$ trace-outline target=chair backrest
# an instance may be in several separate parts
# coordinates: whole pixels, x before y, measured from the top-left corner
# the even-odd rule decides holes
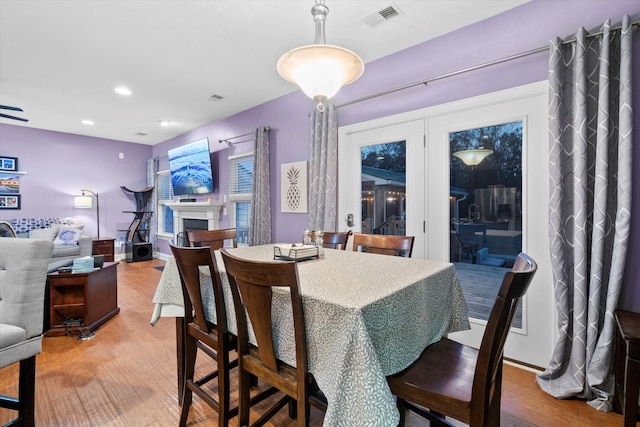
[[[13,238],[0,238],[0,323],[17,326],[25,330],[27,340],[42,334],[47,270],[53,248],[53,242],[44,240]],[[11,343],[11,338],[6,341]],[[0,363],[0,367],[6,365]]]
[[[211,284],[215,301],[216,322],[215,327],[219,337],[228,332],[224,296],[218,267],[217,267],[214,249],[210,247],[181,247],[169,245],[174,256],[178,269],[182,287],[185,312],[185,320],[187,324],[193,322],[199,329],[208,334],[212,333],[212,328],[206,318],[204,309],[201,279],[203,278],[200,267],[207,268],[211,277]]]
[[[353,251],[359,251],[380,254],[398,256],[411,257],[414,240],[414,236],[406,236],[384,235],[371,234],[353,233]]]
[[[236,228],[228,228],[230,229],[210,230],[187,230],[187,235],[189,243],[191,247],[198,247],[209,246],[213,249],[220,249],[224,246],[224,242],[228,240],[232,241],[233,248],[237,247],[237,235]]]
[[[482,340],[476,365],[472,393],[472,400],[479,403],[479,411],[488,401],[493,387],[493,382],[496,377],[496,373],[501,365],[504,346],[519,300],[526,292],[537,269],[537,265],[534,260],[524,253],[520,253],[517,258],[511,271],[507,272],[504,277],[499,291],[490,314]]]
[[[340,249],[345,250],[349,236],[352,234],[352,231],[345,232],[324,232],[323,239],[323,247],[325,248]]]
[[[296,349],[296,375],[298,384],[304,384],[307,373],[307,355],[305,325],[299,286],[297,267],[296,262],[266,262],[247,260],[233,256],[226,249],[221,250],[233,297],[238,329],[238,355],[245,355],[249,353],[247,320],[244,314],[245,309],[251,323],[255,335],[261,364],[265,367],[277,374],[281,371],[275,352],[272,323],[272,302],[273,294],[272,287],[285,287],[290,289]]]

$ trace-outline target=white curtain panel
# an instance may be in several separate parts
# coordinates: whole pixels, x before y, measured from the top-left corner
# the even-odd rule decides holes
[[[260,127],[256,129],[254,153],[254,163],[252,191],[251,208],[249,226],[248,245],[253,246],[271,243],[271,200],[269,164],[270,157],[269,152],[269,127]]]
[[[575,42],[564,43],[559,38],[551,41],[549,82],[550,88],[550,223],[551,256],[558,321],[558,337],[552,358],[546,370],[536,378],[540,387],[557,398],[586,398],[591,406],[603,411],[612,410],[613,386],[613,352],[616,331],[614,313],[618,303],[629,239],[632,179],[632,26],[628,16],[623,19],[621,30],[611,30],[610,20],[604,24],[601,35],[590,35],[582,28],[578,31]]]
[[[337,221],[337,153],[338,145],[336,111],[333,105],[329,104],[322,113],[314,109],[312,116],[309,173],[309,229],[313,230],[336,231]]]

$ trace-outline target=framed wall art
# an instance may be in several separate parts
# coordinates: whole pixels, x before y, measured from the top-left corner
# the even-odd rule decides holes
[[[307,161],[300,162],[281,164],[281,212],[286,213],[307,213]]]
[[[18,170],[18,159],[14,157],[0,156],[0,171],[7,171],[14,172]]]
[[[19,210],[20,206],[21,196],[19,195],[0,195],[0,209],[4,210],[5,209],[12,209]]]
[[[18,194],[20,187],[20,175],[7,173],[0,173],[0,195],[7,194]]]

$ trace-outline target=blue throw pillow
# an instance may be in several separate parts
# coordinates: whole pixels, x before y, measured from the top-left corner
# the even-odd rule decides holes
[[[73,246],[77,245],[77,243],[82,233],[83,232],[79,230],[63,229],[58,231],[58,233],[54,241],[54,245],[60,245]]]

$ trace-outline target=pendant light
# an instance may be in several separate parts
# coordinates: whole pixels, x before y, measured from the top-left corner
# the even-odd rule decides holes
[[[471,166],[475,166],[479,164],[488,156],[494,152],[489,149],[484,149],[483,147],[479,147],[481,148],[464,150],[453,153],[453,157],[454,156],[462,160],[466,165]]]
[[[485,149],[483,145],[489,143],[490,137],[485,133],[483,133],[480,139],[482,145],[476,148],[470,148],[466,150],[462,150],[451,154],[463,161],[466,165],[471,166],[476,166],[482,162],[489,155],[493,154],[493,150],[489,149]]]
[[[277,69],[279,73],[285,80],[298,85],[305,94],[318,102],[317,107],[318,111],[324,111],[324,101],[334,96],[339,90],[343,86],[353,82],[361,76],[364,70],[364,63],[358,55],[347,49],[340,47],[326,44],[324,26],[329,10],[324,4],[324,0],[317,0],[311,11],[315,25],[315,44],[295,48],[281,56],[277,64]]]

